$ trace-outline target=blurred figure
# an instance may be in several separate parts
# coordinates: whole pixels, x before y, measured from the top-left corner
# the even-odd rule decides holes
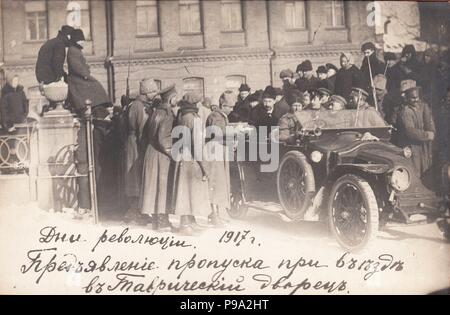
[[[376,53],[376,49],[375,45],[371,42],[366,42],[361,46],[361,50],[364,54],[364,58],[360,70],[361,68],[362,79],[361,86],[364,90],[368,91],[372,91],[372,80],[376,75],[380,74],[384,74],[385,69],[385,65],[382,61],[377,58]]]
[[[291,89],[296,88],[295,83],[294,74],[292,70],[288,69],[285,69],[280,72],[280,78],[282,81],[282,88],[284,93],[286,93]]]
[[[329,89],[323,88],[316,89],[319,96],[319,101],[322,108],[328,108],[329,104],[330,97],[332,93]]]
[[[249,118],[251,107],[248,98],[250,94],[251,89],[250,88],[247,84],[242,84],[239,88],[239,95],[237,100],[232,111],[229,115],[230,122],[247,122]]]
[[[296,133],[301,130],[302,126],[295,113],[303,109],[303,102],[304,94],[294,89],[291,93],[286,96],[288,103],[290,107],[290,112],[281,117],[279,121],[279,142],[294,143],[296,139]]]
[[[335,93],[335,89],[336,75],[338,71],[338,69],[334,64],[328,63],[325,66],[327,70],[327,77],[328,87],[327,87],[333,94]]]
[[[301,91],[302,92],[309,90],[314,90],[318,88],[319,86],[319,79],[314,76],[313,72],[313,68],[310,60],[305,60],[305,61],[301,63],[300,68],[301,72],[303,75],[303,77],[300,77],[295,83],[297,87],[297,89]]]
[[[341,69],[340,68],[336,75],[335,90],[335,94],[339,95],[343,97],[348,101],[350,99],[350,95],[352,87],[356,87],[361,86],[361,73],[359,69],[354,65],[350,54],[346,53],[342,53],[340,57],[340,61]]]
[[[223,227],[224,223],[220,215],[220,211],[225,211],[230,208],[230,174],[229,163],[227,158],[228,152],[225,141],[226,133],[226,127],[228,124],[228,116],[233,108],[232,104],[228,104],[224,95],[221,95],[219,103],[219,108],[213,111],[209,116],[206,125],[208,127],[215,127],[221,129],[221,137],[216,135],[205,144],[205,151],[207,155],[207,163],[209,179],[208,183],[209,189],[209,196],[211,207],[211,212],[208,216],[208,223],[215,227]],[[248,95],[245,99],[249,99]]]
[[[11,133],[16,130],[14,124],[26,123],[29,110],[29,102],[25,94],[23,86],[19,85],[19,76],[14,74],[6,73],[6,83],[3,87],[1,91],[0,106],[0,111],[1,123],[4,129]]]
[[[69,40],[74,28],[65,24],[58,33],[56,37],[49,40],[44,43],[39,50],[35,69],[36,79],[41,85],[59,81],[63,78],[67,83],[67,75],[64,70],[64,64],[66,57],[66,47],[70,46]]]
[[[374,76],[374,84],[376,97],[377,101],[378,109],[380,113],[388,123],[396,127],[397,119],[397,114],[399,110],[399,107],[402,101],[399,97],[396,98],[388,92],[386,88],[387,80],[385,76],[381,74]]]
[[[346,108],[347,104],[346,99],[339,95],[332,95],[330,98],[330,104],[329,109],[333,111],[340,111]]]

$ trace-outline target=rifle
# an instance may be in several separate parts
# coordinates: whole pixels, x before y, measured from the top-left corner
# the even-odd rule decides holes
[[[375,108],[378,112],[378,106],[376,97],[376,93],[374,85],[372,76],[372,72],[371,68],[370,61],[369,57],[366,57],[367,59],[369,71],[370,80],[371,84],[372,92]]]
[[[129,48],[128,65],[127,75],[126,84],[126,94],[122,96],[121,100],[121,104],[123,108],[127,107],[131,101],[130,96],[129,78],[130,76],[131,58],[131,48]]]

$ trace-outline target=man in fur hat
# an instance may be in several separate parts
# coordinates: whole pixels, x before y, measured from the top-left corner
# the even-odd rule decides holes
[[[63,78],[66,79],[67,75],[64,70],[64,64],[66,57],[66,49],[69,45],[70,34],[75,30],[72,26],[64,25],[58,33],[56,37],[49,40],[42,45],[39,51],[35,69],[36,79],[41,84],[48,84],[59,81]]]
[[[413,85],[404,89],[406,101],[399,115],[399,143],[401,147],[410,147],[412,151],[412,161],[415,167],[421,176],[431,167],[432,161],[432,142],[435,137],[435,126],[429,106],[420,99],[419,94],[419,88]],[[405,86],[408,84],[402,84]]]
[[[303,74],[303,77],[298,79],[295,83],[297,87],[297,89],[303,92],[317,89],[319,86],[320,80],[316,77],[315,76],[314,77],[312,64],[310,60],[305,60],[300,66],[300,68]]]
[[[230,122],[246,122],[248,121],[251,108],[248,98],[250,94],[251,89],[250,88],[247,84],[242,84],[239,88],[239,95],[237,100],[232,111],[229,116]]]

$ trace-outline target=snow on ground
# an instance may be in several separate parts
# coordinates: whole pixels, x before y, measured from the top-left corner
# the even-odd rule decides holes
[[[315,222],[292,223],[282,220],[279,216],[269,213],[250,211],[246,219],[240,221],[227,218],[228,222],[225,228],[205,230],[199,237],[183,237],[175,234],[153,232],[151,228],[133,225],[128,226],[120,222],[108,222],[94,225],[91,219],[75,220],[69,214],[51,213],[37,209],[36,205],[32,205],[0,207],[0,293],[21,294],[96,294],[136,294],[325,294],[424,294],[450,287],[450,274],[449,243],[445,241],[435,224],[406,227],[392,227],[380,232],[378,238],[365,250],[357,254],[346,254],[329,234],[324,224]],[[55,232],[67,233],[65,241],[54,239],[48,243],[41,239],[40,231],[47,232],[51,229],[46,227],[56,227]],[[130,236],[129,240],[139,240],[140,235],[154,244],[125,243],[126,236]],[[115,240],[97,243],[105,231],[108,238],[116,234]],[[144,270],[128,269],[131,263],[138,264]],[[84,267],[83,272],[77,272],[76,267],[81,261]],[[184,247],[169,246],[171,241],[180,244],[184,241]],[[78,241],[72,243],[67,240],[72,233],[74,241],[81,234]],[[182,290],[177,292],[169,283],[177,284]],[[122,241],[117,240],[126,227],[130,228],[122,235]],[[174,269],[179,260],[179,270]],[[203,289],[198,283],[205,282]],[[124,270],[117,270],[121,265]]]

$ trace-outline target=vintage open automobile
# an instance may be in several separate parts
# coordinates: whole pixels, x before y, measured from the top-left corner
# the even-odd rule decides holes
[[[296,113],[302,127],[291,143],[279,143],[279,165],[277,170],[272,172],[262,172],[260,166],[269,162],[244,160],[230,163],[231,183],[231,207],[228,212],[232,218],[242,218],[249,208],[269,211],[279,205],[287,217],[293,221],[304,220],[328,220],[329,227],[339,244],[348,251],[357,251],[363,248],[377,235],[379,227],[390,221],[396,221],[402,224],[418,223],[416,217],[421,223],[434,222],[440,218],[448,218],[448,201],[423,184],[411,162],[411,152],[409,148],[402,149],[389,142],[393,127],[386,125],[376,126],[369,128],[355,128],[356,110],[344,110],[339,112],[327,111],[301,111]],[[243,137],[246,147],[250,146],[251,137]],[[258,145],[266,144],[271,141],[267,140],[258,140]]]

